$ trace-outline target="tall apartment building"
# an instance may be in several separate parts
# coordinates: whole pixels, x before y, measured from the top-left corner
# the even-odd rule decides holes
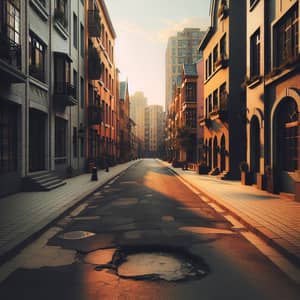
[[[118,158],[118,129],[117,74],[114,62],[114,42],[116,35],[107,10],[104,0],[89,0],[73,1],[69,0],[41,1],[0,0],[0,126],[0,195],[11,193],[21,190],[24,186],[30,189],[48,190],[64,184],[54,173],[63,177],[72,176],[85,171],[91,162],[101,164],[104,158],[114,161]]]
[[[164,116],[163,107],[159,105],[151,105],[145,108],[145,155],[148,157],[155,157],[158,155],[159,151],[162,146],[164,142]]]
[[[203,55],[205,63],[204,96],[205,101],[204,106],[204,115],[200,123],[204,128],[204,140],[206,152],[206,161],[211,171],[210,174],[215,175],[222,173],[219,177],[236,179],[240,177],[239,163],[245,159],[245,119],[243,118],[245,110],[245,101],[242,101],[244,96],[240,86],[244,79],[246,67],[246,55],[245,51],[246,43],[246,0],[241,1],[225,0],[212,0],[210,12],[211,16],[211,25],[200,45],[200,51],[203,51]]]
[[[134,121],[136,125],[134,128],[134,132],[138,142],[138,148],[139,156],[143,155],[143,154],[145,147],[144,142],[145,144],[145,109],[147,106],[147,99],[144,94],[144,93],[139,91],[134,94],[135,95],[130,96],[130,118]]]
[[[120,160],[123,161],[128,161],[129,159],[130,153],[131,139],[130,132],[131,124],[129,115],[130,111],[129,99],[128,82],[126,81],[122,81],[119,86],[120,94],[119,100],[120,102],[119,118],[120,122]]]
[[[246,92],[247,110],[247,160],[252,177],[252,183],[256,183],[259,188],[267,189],[271,192],[284,192],[296,195],[297,200],[300,200],[300,178],[299,174],[300,166],[299,132],[300,86],[300,76],[299,19],[300,9],[299,0],[284,1],[276,0],[265,0],[255,1],[247,1],[246,11],[247,15],[247,77],[244,85]]]
[[[182,32],[178,32],[176,36],[173,36],[169,38],[167,46],[165,58],[166,64],[166,90],[165,109],[167,110],[169,105],[172,100],[173,94],[173,86],[177,79],[177,77],[181,75],[182,68],[182,64],[191,64],[197,62],[201,56],[201,53],[199,53],[198,48],[199,44],[205,33],[198,28],[185,28]]]
[[[84,113],[83,106],[78,104],[84,101],[79,86],[80,79],[85,80],[84,65],[84,3],[80,1],[20,1],[0,0],[1,20],[1,40],[0,63],[1,67],[0,132],[1,139],[0,148],[0,168],[1,186],[0,195],[20,190],[24,178],[28,179],[28,183],[37,184],[43,189],[51,189],[63,183],[59,180],[49,173],[55,171],[62,175],[83,172],[85,160],[78,138],[78,130],[84,121]],[[43,180],[43,184],[37,183],[36,177]]]
[[[101,167],[105,160],[113,164],[117,159],[117,127],[118,107],[117,90],[116,86],[117,82],[117,71],[114,61],[114,47],[116,35],[115,31],[105,4],[104,0],[86,0],[86,26],[88,29],[88,34],[86,34],[85,45],[87,53],[86,60],[86,73],[88,77],[85,83],[85,89],[88,123],[86,130],[86,156],[89,167],[95,164]]]

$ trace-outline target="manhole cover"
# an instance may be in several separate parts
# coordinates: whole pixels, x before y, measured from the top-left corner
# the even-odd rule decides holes
[[[200,266],[200,264],[194,262],[190,259],[185,259],[175,254],[164,252],[140,252],[142,253],[129,254],[123,259],[117,268],[117,275],[124,278],[139,279],[162,279],[168,281],[174,281],[205,276],[207,273],[204,266]]]
[[[70,240],[82,239],[94,236],[96,234],[91,232],[85,231],[70,231],[72,232],[67,232],[59,236],[61,239]]]

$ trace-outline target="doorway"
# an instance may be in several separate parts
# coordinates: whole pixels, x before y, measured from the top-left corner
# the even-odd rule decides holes
[[[45,124],[46,116],[44,113],[34,109],[31,109],[29,113],[29,171],[34,172],[38,171],[45,170],[45,140],[46,142],[45,133]]]

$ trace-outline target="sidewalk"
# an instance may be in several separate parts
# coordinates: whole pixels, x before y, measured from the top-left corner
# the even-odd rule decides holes
[[[185,181],[200,191],[211,200],[215,202],[227,210],[258,235],[290,259],[299,264],[300,262],[300,203],[292,200],[283,198],[278,195],[271,194],[264,191],[259,190],[255,187],[242,185],[239,181],[223,181],[211,176],[203,175],[199,175],[192,171],[184,171],[179,168],[173,168],[169,163],[161,162],[167,166],[181,177]]]
[[[67,184],[54,190],[46,192],[23,192],[10,195],[6,197],[0,198],[0,262],[4,255],[15,248],[27,239],[44,228],[67,210],[110,180],[137,162],[138,161],[132,161],[127,163],[111,167],[109,172],[98,171],[98,181],[91,181],[91,174],[85,174],[65,180]]]

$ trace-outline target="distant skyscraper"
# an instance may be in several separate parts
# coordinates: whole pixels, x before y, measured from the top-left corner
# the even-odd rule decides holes
[[[164,116],[163,107],[159,105],[151,105],[145,108],[145,152],[146,156],[156,157],[158,155],[159,149],[164,140]]]
[[[135,128],[135,132],[134,132],[138,140],[141,145],[141,151],[143,151],[144,147],[144,143],[145,137],[144,139],[145,129],[145,109],[147,106],[147,99],[144,94],[144,93],[139,91],[130,97],[130,117],[136,124]]]
[[[180,76],[182,71],[182,64],[191,64],[196,62],[202,57],[198,50],[200,42],[204,36],[205,32],[200,30],[200,28],[185,28],[182,32],[178,32],[176,36],[169,37],[166,53],[166,89],[165,110],[168,111],[168,106],[172,99],[173,91],[173,83],[176,82],[178,76]]]

